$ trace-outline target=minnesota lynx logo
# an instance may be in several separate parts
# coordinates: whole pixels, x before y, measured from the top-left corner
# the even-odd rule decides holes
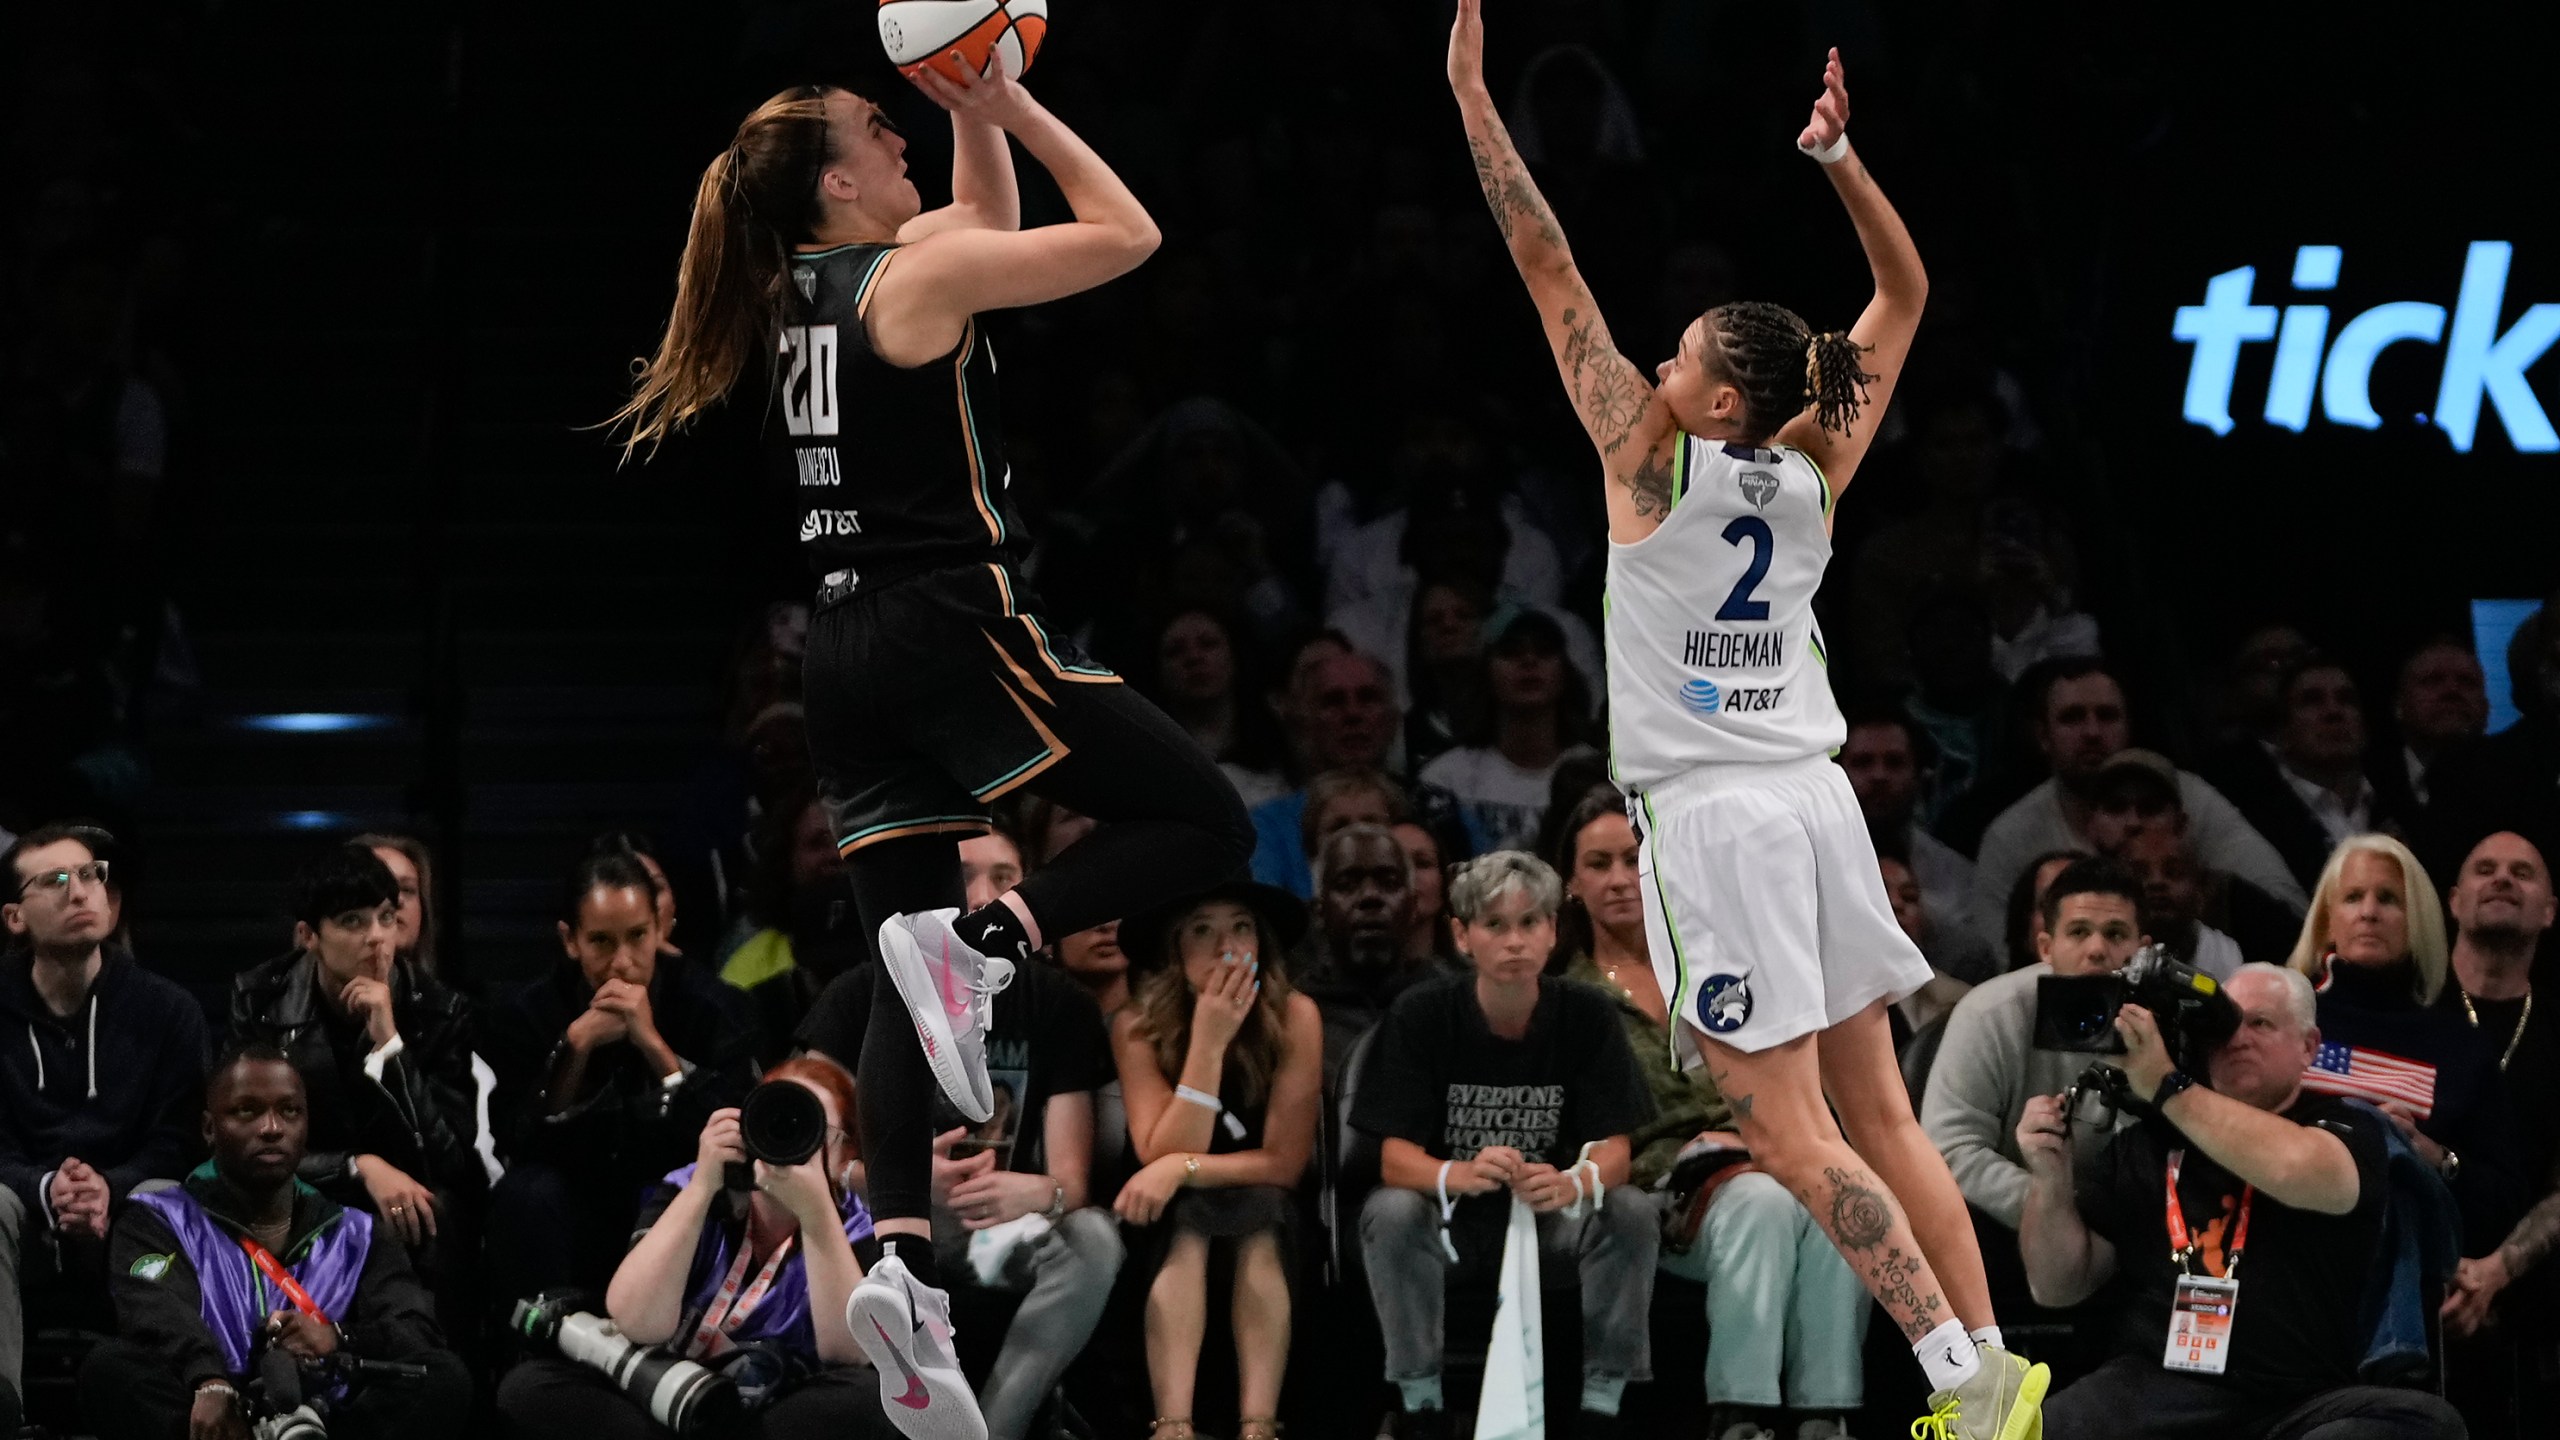
[[[1727,975],[1712,975],[1700,983],[1695,1006],[1700,1024],[1712,1034],[1733,1034],[1748,1021],[1752,1011],[1752,998],[1746,978]]]

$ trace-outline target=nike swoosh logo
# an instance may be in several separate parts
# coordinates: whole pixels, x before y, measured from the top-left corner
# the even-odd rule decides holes
[[[896,1403],[913,1410],[927,1409],[931,1402],[931,1397],[920,1376],[905,1360],[895,1343],[875,1318],[873,1327],[891,1356],[896,1368],[907,1378],[907,1390],[903,1394],[891,1397]]]
[[[956,993],[950,963],[948,958],[946,941],[940,963],[940,977],[941,999],[947,1014],[954,1019],[964,1018],[969,1012],[968,1002]]]

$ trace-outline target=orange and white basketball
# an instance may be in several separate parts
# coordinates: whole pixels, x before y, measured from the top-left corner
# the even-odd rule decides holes
[[[879,0],[878,27],[887,57],[910,79],[927,65],[957,83],[964,65],[973,75],[984,74],[991,59],[1001,64],[1006,74],[1019,78],[1034,60],[1048,25],[1048,0]]]

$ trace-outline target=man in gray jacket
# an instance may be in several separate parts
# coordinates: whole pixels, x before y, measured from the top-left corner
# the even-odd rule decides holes
[[[1972,913],[1995,947],[2007,943],[1999,931],[2012,887],[2038,854],[2058,849],[2106,849],[2106,842],[2092,833],[2104,774],[2122,762],[2157,770],[2175,788],[2181,825],[2202,865],[2238,877],[2300,912],[2308,899],[2283,858],[2227,798],[2206,781],[2149,751],[2129,751],[2131,733],[2124,690],[2100,660],[2086,659],[2062,663],[2049,680],[2036,713],[2034,738],[2053,774],[1993,820],[1977,850]]]
[[[2042,963],[1994,978],[1968,993],[1953,1011],[1922,1102],[1922,1127],[1943,1155],[1968,1203],[2014,1231],[2026,1199],[2029,1177],[2014,1135],[2030,1098],[2065,1091],[2094,1058],[2090,1054],[2039,1049],[2034,1046],[2038,980],[2045,976],[2103,975],[2122,970],[2147,941],[2140,913],[2142,884],[2113,861],[2093,857],[2074,861],[2049,887],[2040,910],[2037,943]],[[2072,1127],[2093,1154],[2114,1125],[2100,1122]]]

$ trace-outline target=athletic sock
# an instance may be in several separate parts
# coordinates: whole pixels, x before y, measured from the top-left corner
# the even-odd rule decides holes
[[[1436,1411],[1444,1408],[1442,1381],[1438,1374],[1394,1382],[1400,1391],[1402,1408],[1405,1412]]]
[[[896,1256],[919,1284],[936,1289],[942,1288],[933,1243],[930,1237],[900,1233],[880,1237],[883,1256]]]
[[[1613,1417],[1619,1414],[1627,1379],[1621,1376],[1588,1375],[1584,1380],[1579,1408],[1583,1411]]]
[[[1032,948],[1029,936],[1019,916],[1000,898],[962,917],[954,926],[954,931],[962,941],[982,955],[1020,963],[1028,962]]]
[[[1922,1366],[1933,1391],[1954,1391],[1980,1370],[1979,1353],[1960,1320],[1949,1319],[1935,1328],[1914,1345],[1914,1352]]]
[[[1996,1323],[1981,1327],[1970,1332],[1970,1337],[1977,1347],[1987,1347],[2006,1348],[2000,1327]]]

